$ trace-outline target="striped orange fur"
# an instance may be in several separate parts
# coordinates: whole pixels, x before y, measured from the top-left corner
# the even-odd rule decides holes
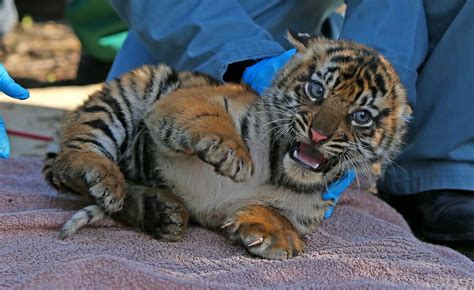
[[[107,214],[136,228],[142,229],[158,238],[174,241],[183,236],[189,218],[205,227],[226,232],[231,239],[241,244],[252,254],[269,259],[285,259],[300,254],[304,247],[301,238],[320,224],[329,203],[322,200],[321,193],[345,171],[353,168],[366,175],[374,163],[390,163],[401,145],[409,114],[405,92],[395,71],[386,59],[374,50],[352,42],[322,39],[290,34],[289,39],[299,51],[281,71],[262,98],[242,84],[220,84],[201,73],[177,72],[164,65],[141,67],[108,83],[81,106],[69,114],[58,129],[58,150],[48,153],[44,168],[45,179],[58,190],[78,193],[92,198],[95,204],[78,212],[62,229],[60,238],[65,238],[83,226]]]

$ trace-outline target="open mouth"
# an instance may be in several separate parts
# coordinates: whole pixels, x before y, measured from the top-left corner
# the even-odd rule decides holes
[[[310,144],[300,142],[296,142],[290,150],[290,157],[298,163],[302,165],[306,168],[312,171],[321,171],[325,166],[328,162],[327,158]]]

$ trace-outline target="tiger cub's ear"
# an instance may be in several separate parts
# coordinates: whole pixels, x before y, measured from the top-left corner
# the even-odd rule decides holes
[[[287,32],[287,36],[288,40],[298,51],[298,52],[302,52],[306,51],[309,42],[313,37],[310,35],[306,33],[301,33],[295,32],[289,29]]]

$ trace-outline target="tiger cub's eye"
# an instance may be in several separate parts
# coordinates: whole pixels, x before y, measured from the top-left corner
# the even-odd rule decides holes
[[[314,81],[310,81],[305,84],[305,91],[306,95],[310,98],[310,100],[314,102],[322,100],[322,99],[324,96],[324,88],[321,83]]]
[[[352,118],[358,126],[359,125],[365,125],[369,124],[372,120],[372,116],[370,112],[367,110],[361,110],[353,113],[352,114]]]

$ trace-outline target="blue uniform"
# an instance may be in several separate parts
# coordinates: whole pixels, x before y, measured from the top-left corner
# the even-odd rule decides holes
[[[437,189],[455,189],[474,190],[474,124],[471,120],[474,109],[474,18],[474,1],[458,0],[346,0],[347,11],[339,38],[355,40],[377,49],[393,63],[407,89],[410,101],[414,110],[414,117],[403,153],[396,161],[397,165],[387,169],[381,183],[385,191],[395,194],[408,194]],[[144,1],[111,0],[113,6],[130,27],[129,35],[113,64],[109,78],[115,77],[138,66],[148,63],[166,63],[180,70],[198,70],[221,80],[229,64],[245,60],[258,59],[279,55],[291,47],[285,38],[287,28],[296,31],[314,33],[320,30],[322,23],[342,1],[322,0],[316,1],[240,0],[213,1],[209,0],[169,1]]]

